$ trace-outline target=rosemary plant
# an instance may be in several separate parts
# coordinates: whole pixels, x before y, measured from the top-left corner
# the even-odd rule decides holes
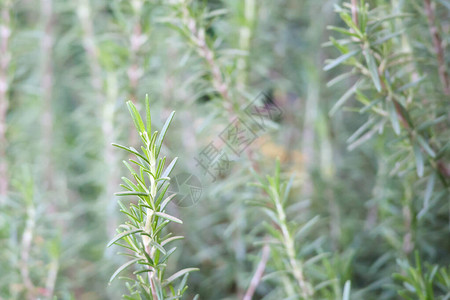
[[[353,69],[336,77],[327,84],[332,85],[354,75],[358,78],[352,87],[339,98],[329,113],[333,114],[347,102],[353,95],[362,105],[358,112],[370,114],[368,120],[348,140],[350,150],[361,145],[390,124],[398,139],[392,141],[401,148],[400,157],[409,156],[415,158],[404,161],[396,167],[395,174],[413,169],[409,162],[415,161],[415,168],[419,178],[427,176],[431,182],[437,177],[445,188],[449,186],[448,172],[442,159],[446,154],[448,131],[447,126],[442,125],[447,119],[446,106],[418,107],[423,104],[420,100],[428,96],[430,92],[420,85],[426,81],[427,74],[421,74],[421,69],[414,62],[412,47],[404,28],[395,23],[412,16],[411,14],[386,12],[377,8],[370,10],[369,4],[364,1],[345,3],[343,7],[337,7],[337,11],[347,27],[329,27],[329,29],[339,32],[345,38],[337,40],[331,37],[328,45],[332,45],[343,54],[328,63],[323,70],[330,70],[342,64],[351,65]],[[442,94],[436,93],[436,102],[441,105],[446,105],[446,85]],[[435,89],[440,90],[436,84]]]
[[[319,220],[319,216],[312,217],[305,222],[299,222],[297,218],[289,215],[289,211],[295,211],[295,203],[289,206],[289,197],[293,183],[293,177],[289,180],[283,179],[279,160],[276,161],[275,176],[266,176],[266,180],[255,174],[259,181],[255,185],[265,192],[264,200],[249,203],[261,207],[271,221],[265,224],[265,228],[270,237],[263,242],[271,247],[271,261],[275,270],[264,278],[275,278],[279,281],[277,285],[282,287],[284,295],[276,294],[275,299],[282,297],[286,299],[339,299],[348,300],[350,296],[351,282],[343,272],[339,271],[339,260],[330,253],[325,253],[321,250],[320,239],[307,245],[302,245],[301,241],[316,227]]]
[[[437,265],[431,265],[427,263],[422,264],[418,251],[415,254],[415,267],[410,265],[406,260],[399,260],[398,263],[400,265],[402,272],[393,274],[394,278],[401,282],[403,286],[398,291],[399,295],[404,299],[410,300],[415,299],[421,300],[434,299],[448,299],[450,296],[450,266],[444,266],[440,267]]]
[[[130,162],[138,167],[138,172],[128,163],[123,161],[131,174],[131,179],[123,177],[124,184],[120,185],[127,191],[115,193],[119,196],[133,196],[137,198],[137,203],[131,203],[128,208],[119,201],[121,212],[127,216],[128,220],[118,228],[118,235],[111,240],[108,246],[116,244],[128,250],[125,254],[131,259],[117,269],[110,279],[111,282],[120,272],[133,265],[137,267],[134,273],[135,279],[127,278],[133,284],[126,284],[132,295],[124,297],[128,299],[180,299],[187,288],[186,283],[189,272],[198,270],[194,268],[185,268],[166,278],[165,274],[168,258],[174,253],[176,247],[165,250],[169,243],[184,238],[180,236],[174,236],[170,233],[163,234],[163,229],[171,222],[182,224],[182,221],[166,212],[167,206],[174,196],[165,196],[170,180],[169,176],[176,163],[177,157],[164,169],[166,157],[159,157],[164,137],[175,113],[173,111],[160,132],[151,132],[151,119],[148,96],[146,102],[146,122],[145,125],[138,111],[132,102],[128,100],[127,105],[144,146],[141,147],[141,152],[132,147],[128,147],[116,144],[112,145],[127,151],[136,157],[135,159],[129,158]],[[177,278],[183,278],[177,287],[173,285]]]
[[[435,19],[434,5],[429,1],[423,1],[423,6],[409,3],[398,3],[391,7],[369,7],[370,1],[354,1],[335,7],[345,25],[344,27],[328,27],[342,35],[340,39],[330,38],[330,44],[341,52],[340,56],[328,62],[324,69],[329,70],[343,64],[351,66],[351,71],[338,75],[327,84],[333,85],[346,79],[354,80],[353,86],[345,92],[335,104],[330,113],[335,113],[355,95],[355,99],[363,105],[355,110],[369,117],[348,139],[350,151],[363,144],[379,133],[386,147],[378,172],[380,177],[386,174],[385,182],[392,181],[394,174],[400,180],[392,188],[398,195],[390,201],[386,185],[382,186],[383,194],[374,189],[378,207],[373,209],[372,215],[381,214],[380,228],[386,240],[390,242],[398,257],[413,259],[412,252],[416,252],[416,268],[409,267],[407,262],[397,262],[403,273],[393,277],[402,281],[407,290],[398,290],[399,295],[406,299],[435,299],[433,292],[433,278],[444,277],[435,275],[439,268],[446,270],[438,264],[448,264],[432,248],[439,249],[448,233],[446,221],[436,225],[436,220],[448,220],[448,212],[439,211],[448,204],[450,182],[448,140],[450,132],[448,101],[449,89],[448,76],[444,57],[445,43],[441,42],[439,26]],[[394,242],[388,232],[394,220],[402,225],[393,229],[403,236],[403,242]],[[438,262],[429,272],[420,266],[420,259],[425,259],[425,265]],[[434,226],[437,238],[430,240],[428,226]],[[383,203],[401,208],[402,214],[395,213]],[[431,32],[431,37],[422,38],[427,31]],[[385,172],[384,165],[389,165],[390,173]],[[448,282],[442,281],[441,286],[448,286]],[[427,47],[433,51],[421,51]],[[434,60],[437,67],[431,67]],[[434,202],[434,209],[429,203]]]
[[[296,231],[288,221],[286,216],[285,207],[292,183],[292,181],[289,183],[280,179],[280,165],[278,160],[277,162],[275,176],[267,176],[267,182],[254,173],[260,182],[257,185],[267,193],[270,199],[270,203],[264,202],[257,204],[262,207],[266,213],[275,224],[275,228],[272,226],[267,226],[268,230],[276,240],[275,244],[280,245],[273,252],[278,253],[285,265],[281,269],[288,271],[294,279],[294,283],[287,281],[283,282],[287,292],[287,297],[302,297],[299,299],[310,299],[313,293],[313,289],[310,283],[305,278],[302,262],[298,260],[295,244],[295,238],[292,233]]]

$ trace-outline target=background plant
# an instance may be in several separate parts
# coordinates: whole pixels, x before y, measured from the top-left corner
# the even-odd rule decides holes
[[[270,244],[279,228],[268,215],[250,205],[256,202],[273,210],[269,194],[247,184],[274,172],[275,158],[280,157],[280,186],[294,179],[283,207],[292,237],[306,226],[308,234],[295,238],[294,257],[303,264],[306,279],[314,289],[313,297],[328,299],[394,299],[400,297],[420,298],[411,286],[433,285],[434,299],[445,298],[445,271],[449,263],[448,224],[448,83],[449,6],[447,1],[298,1],[294,0],[166,1],[81,0],[73,2],[58,0],[28,1],[4,0],[0,2],[0,130],[0,179],[2,186],[0,228],[0,299],[50,298],[47,278],[54,273],[54,295],[60,299],[116,299],[129,292],[121,280],[108,281],[116,269],[126,262],[113,247],[104,249],[119,224],[126,222],[126,216],[118,211],[116,191],[119,175],[128,170],[118,162],[130,156],[109,146],[113,142],[138,148],[139,137],[128,121],[126,101],[130,100],[143,112],[145,93],[150,93],[153,128],[161,128],[173,110],[178,111],[161,151],[169,158],[180,156],[176,172],[193,174],[202,182],[202,195],[195,207],[180,207],[169,203],[167,210],[184,221],[183,226],[168,226],[173,234],[185,236],[170,257],[167,275],[191,266],[201,269],[189,275],[189,288],[183,295],[188,300],[198,293],[202,299],[279,299],[287,294],[286,286],[274,278],[283,278],[299,293],[282,247]],[[243,110],[263,91],[283,113],[279,119],[267,120],[265,130],[257,131],[257,138],[238,156],[218,137],[234,118],[250,122]],[[211,142],[230,157],[230,169],[214,181],[195,160]],[[36,211],[28,265],[33,289],[23,286],[20,259],[29,207]],[[119,276],[134,277],[132,267],[125,269]],[[23,195],[33,185],[33,202]],[[421,269],[413,255],[418,250]],[[59,249],[50,256],[46,254],[49,248]]]

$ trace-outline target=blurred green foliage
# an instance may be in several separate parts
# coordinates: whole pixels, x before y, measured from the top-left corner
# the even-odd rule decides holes
[[[120,213],[114,193],[120,190],[120,178],[129,171],[119,162],[128,157],[110,145],[114,142],[137,147],[139,139],[127,113],[126,100],[132,100],[139,111],[145,112],[144,96],[149,93],[153,130],[160,131],[173,110],[178,111],[160,151],[168,162],[179,156],[173,175],[189,173],[201,181],[201,197],[189,207],[169,203],[167,212],[183,221],[183,226],[168,224],[166,230],[186,238],[172,243],[177,247],[166,267],[168,275],[191,266],[201,270],[190,274],[184,299],[251,299],[450,299],[449,267],[450,263],[450,83],[449,79],[450,5],[447,0],[342,1],[252,0],[207,1],[93,0],[0,0],[0,299],[119,299],[128,292],[122,281],[107,282],[116,269],[128,260],[116,254],[118,247],[105,248],[125,219]],[[213,150],[227,158],[224,173],[212,166],[205,170],[198,161]],[[230,143],[230,129],[247,129],[246,143]],[[256,121],[247,113],[255,107],[278,112]]]

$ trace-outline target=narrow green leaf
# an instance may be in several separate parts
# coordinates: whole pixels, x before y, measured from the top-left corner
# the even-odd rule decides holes
[[[424,171],[424,161],[422,153],[420,147],[417,143],[414,143],[413,146],[414,154],[415,156],[417,173],[419,177],[423,177]]]
[[[170,181],[170,177],[161,177],[157,179],[156,182],[165,181]]]
[[[352,40],[350,39],[337,40],[332,37],[330,37],[330,44],[334,46],[336,48],[342,53],[344,54],[349,52],[349,50],[347,46],[345,45],[352,43]]]
[[[340,13],[341,19],[356,33],[359,38],[362,38],[363,35],[358,27],[355,23],[352,18],[347,12],[344,11]]]
[[[161,176],[163,169],[163,168],[165,164],[166,158],[165,156],[161,159],[159,159],[158,164],[156,171],[156,177],[161,177]]]
[[[292,174],[289,181],[285,187],[283,195],[282,203],[286,203],[288,199],[291,189],[293,185],[294,179],[295,178],[294,174]]]
[[[164,171],[161,176],[162,177],[169,177],[171,172],[176,164],[177,163],[178,157],[177,157],[175,158],[174,158],[167,168]]]
[[[166,198],[161,204],[161,205],[160,209],[163,210],[164,210],[167,205],[176,195],[177,194],[173,194],[167,197]]]
[[[310,230],[319,220],[320,219],[319,216],[316,216],[310,220],[304,225],[300,228],[295,235],[295,239],[297,239],[301,237],[304,237]]]
[[[434,188],[436,180],[436,173],[433,172],[428,181],[425,193],[424,202],[424,206],[427,207],[429,206],[429,202],[431,198]]]
[[[348,145],[347,149],[350,151],[354,150],[355,149],[364,143],[369,140],[378,132],[384,127],[385,121],[386,120],[382,119],[367,132],[364,134],[362,136],[352,143]]]
[[[154,271],[151,269],[141,269],[143,270],[139,270],[132,273],[135,274],[135,275],[149,272]]]
[[[168,251],[167,252],[163,258],[161,259],[160,264],[164,263],[174,252],[174,251],[178,248],[174,247],[172,248]]]
[[[418,126],[417,130],[420,131],[422,131],[427,129],[430,127],[435,126],[435,125],[448,120],[448,116],[444,115],[441,116],[431,120],[426,121],[419,126]]]
[[[139,260],[141,259],[139,258],[137,258],[132,260],[128,262],[127,262],[117,269],[111,277],[109,281],[110,284],[113,280],[114,280],[117,275],[125,269]]]
[[[360,114],[367,112],[368,110],[372,110],[378,114],[379,115],[385,115],[385,112],[377,107],[378,104],[382,102],[382,98],[378,98],[369,102],[368,103],[366,106],[362,107],[359,111]],[[358,96],[357,101],[358,99],[361,103],[362,98],[359,98]]]
[[[387,41],[393,38],[402,34],[406,31],[406,29],[402,29],[402,30],[389,34],[376,40],[376,41],[370,44],[373,46],[377,45],[382,44]]]
[[[137,175],[134,175],[134,179],[135,178],[138,185],[142,190],[144,190],[147,195],[149,195],[150,194],[147,189],[147,187],[145,182],[145,178],[142,177],[142,178]]]
[[[349,100],[350,98],[355,92],[359,84],[359,81],[358,81],[349,89],[348,89],[334,105],[331,109],[329,113],[330,116],[334,115],[345,103],[345,102]]]
[[[165,186],[160,192],[157,199],[156,198],[155,204],[157,207],[162,200],[169,186],[170,185],[165,185]]]
[[[177,272],[165,280],[163,282],[163,286],[166,286],[178,278],[190,272],[196,271],[200,270],[197,268],[188,268],[181,270]]]
[[[114,194],[117,196],[148,196],[148,194],[144,192],[130,191],[126,191],[122,192],[118,192]]]
[[[344,54],[333,60],[322,69],[325,71],[327,71],[337,66],[345,61],[351,57],[357,54],[362,50],[358,49],[345,54]]]
[[[328,82],[326,85],[328,87],[330,87],[337,83],[341,82],[341,81],[351,77],[351,76],[355,74],[352,72],[347,72],[339,75],[329,81]]]
[[[133,189],[126,185],[122,184],[120,184],[120,186],[129,191],[132,191]]]
[[[436,178],[437,177],[435,172],[434,172],[429,176],[428,180],[424,196],[423,207],[417,216],[418,219],[422,218],[428,210],[431,197],[432,196],[435,184]]]
[[[133,176],[133,178],[136,174],[135,170],[131,167],[129,163],[123,160],[122,163],[123,161],[123,163],[127,168]]]
[[[119,240],[127,236],[136,233],[144,231],[141,229],[134,229],[132,230],[126,231],[121,233],[116,236],[108,243],[107,247],[109,247]]]
[[[135,191],[140,190],[137,187],[132,181],[125,177],[122,177],[122,179],[131,189]]]
[[[434,151],[421,135],[417,135],[417,139],[419,143],[423,148],[430,156],[434,158],[436,157],[436,153]]]
[[[415,16],[414,14],[406,13],[399,13],[397,14],[393,14],[385,16],[382,17],[377,19],[374,15],[371,19],[368,23],[369,26],[370,24],[371,30],[373,30],[384,22],[392,19],[401,18],[413,17]]]
[[[165,220],[160,224],[159,224],[153,232],[153,235],[156,236],[157,236],[160,231],[169,223],[171,222],[169,220]]]
[[[416,86],[427,77],[425,76],[423,76],[418,79],[409,83],[406,84],[400,87],[395,91],[400,92],[401,92],[414,87]]]
[[[262,209],[273,222],[278,226],[280,225],[279,221],[280,222],[275,212],[270,209],[266,207],[262,207]]]
[[[170,115],[168,119],[166,121],[160,133],[157,138],[156,143],[156,158],[159,155],[162,144],[163,141],[166,134],[167,130],[170,125],[175,114],[175,111],[173,111]]]
[[[154,241],[150,241],[150,244],[156,248],[162,253],[165,255],[167,253],[165,249],[159,244]]]
[[[111,144],[114,146],[120,148],[129,152],[139,157],[149,164],[149,162],[147,158],[140,153],[135,149],[131,147],[129,148],[125,146],[119,144],[113,143]]]
[[[153,261],[149,255],[145,250],[144,248],[141,248],[142,254],[143,252],[147,260],[147,264],[151,266],[154,266],[154,262]]]
[[[379,76],[378,72],[378,68],[376,62],[376,61],[372,54],[369,53],[369,50],[364,51],[364,53],[367,65],[371,74],[371,76],[377,91],[380,92],[381,92],[381,85]]]
[[[376,119],[374,118],[369,118],[368,121],[361,126],[348,138],[346,142],[350,144],[351,143],[352,143],[358,138],[376,122]]]
[[[132,101],[127,101],[127,105],[134,122],[135,126],[138,131],[142,133],[146,131],[145,130],[144,124],[140,115],[138,111]]]
[[[142,164],[141,163],[136,161],[132,159],[129,159],[129,161],[135,164],[144,170],[145,172],[150,173],[150,170]]]
[[[396,109],[392,99],[387,99],[386,102],[387,102],[387,106],[389,113],[391,123],[396,134],[397,135],[399,135],[401,130],[400,131],[400,126]]]
[[[360,39],[360,36],[345,29],[340,27],[331,26],[327,26],[328,31],[329,30],[331,30],[347,35],[347,36],[356,37],[358,39]]]
[[[186,284],[189,274],[190,273],[188,273],[184,275],[182,280],[180,282],[178,286],[178,291],[180,292],[186,289],[187,288]]]
[[[156,212],[155,214],[158,216],[168,220],[172,221],[176,223],[182,224],[183,222],[179,219],[175,217],[162,212]]]
[[[172,236],[174,237],[170,237],[165,240],[161,242],[162,247],[163,246],[173,241],[183,239],[185,238],[182,236]]]

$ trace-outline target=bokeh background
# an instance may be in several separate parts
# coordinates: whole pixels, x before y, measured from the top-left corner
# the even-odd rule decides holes
[[[171,231],[184,236],[168,267],[170,273],[185,267],[197,267],[201,270],[190,275],[186,300],[199,293],[201,299],[242,299],[260,259],[268,227],[276,228],[262,210],[248,203],[266,196],[250,184],[256,180],[250,169],[262,176],[274,174],[276,158],[280,158],[285,180],[294,179],[286,212],[290,222],[307,225],[296,245],[296,254],[317,288],[327,290],[318,299],[340,299],[345,282],[351,281],[351,299],[397,299],[404,282],[392,274],[408,274],[409,266],[425,279],[432,267],[419,270],[414,257],[439,267],[439,280],[431,285],[437,296],[449,296],[450,227],[449,178],[437,179],[434,170],[449,171],[449,97],[441,80],[450,56],[447,51],[450,39],[449,2],[445,0],[421,1],[368,1],[374,17],[400,15],[382,26],[383,33],[396,32],[395,40],[409,45],[392,54],[396,59],[409,61],[424,78],[419,86],[411,85],[411,99],[405,101],[416,116],[419,111],[427,114],[419,118],[439,127],[428,135],[432,148],[440,147],[440,161],[425,158],[423,177],[416,175],[417,158],[405,140],[395,134],[390,124],[357,140],[352,133],[367,131],[368,109],[363,112],[351,93],[346,106],[330,116],[330,109],[360,78],[359,72],[354,72],[335,85],[326,85],[332,79],[352,68],[343,65],[324,72],[327,61],[342,54],[328,42],[330,37],[342,38],[338,32],[328,30],[327,26],[347,26],[336,11],[337,6],[350,10],[353,1],[346,6],[335,0],[231,0],[225,1],[65,0],[0,0],[0,200],[0,299],[96,299],[120,299],[125,290],[123,281],[117,280],[108,285],[110,275],[127,259],[116,254],[118,248],[105,248],[122,220],[114,193],[120,190],[120,178],[128,173],[121,161],[128,156],[110,144],[136,145],[138,138],[124,102],[131,99],[143,112],[145,95],[149,95],[153,126],[159,130],[172,110],[177,112],[161,151],[169,158],[180,157],[172,175],[189,174],[198,179],[194,184],[202,192],[191,205],[170,205],[169,211],[184,221],[184,225],[171,225]],[[245,121],[244,108],[253,103],[283,112],[265,123],[243,153],[235,154],[219,137],[237,116]],[[285,282],[275,280],[283,277],[282,258],[273,255],[268,261],[265,274],[271,274],[258,285],[254,299],[284,299]],[[198,162],[212,144],[228,157],[225,170],[203,169]],[[437,55],[426,7],[431,7],[444,56],[444,64]],[[389,76],[408,76],[413,72],[410,65]]]

